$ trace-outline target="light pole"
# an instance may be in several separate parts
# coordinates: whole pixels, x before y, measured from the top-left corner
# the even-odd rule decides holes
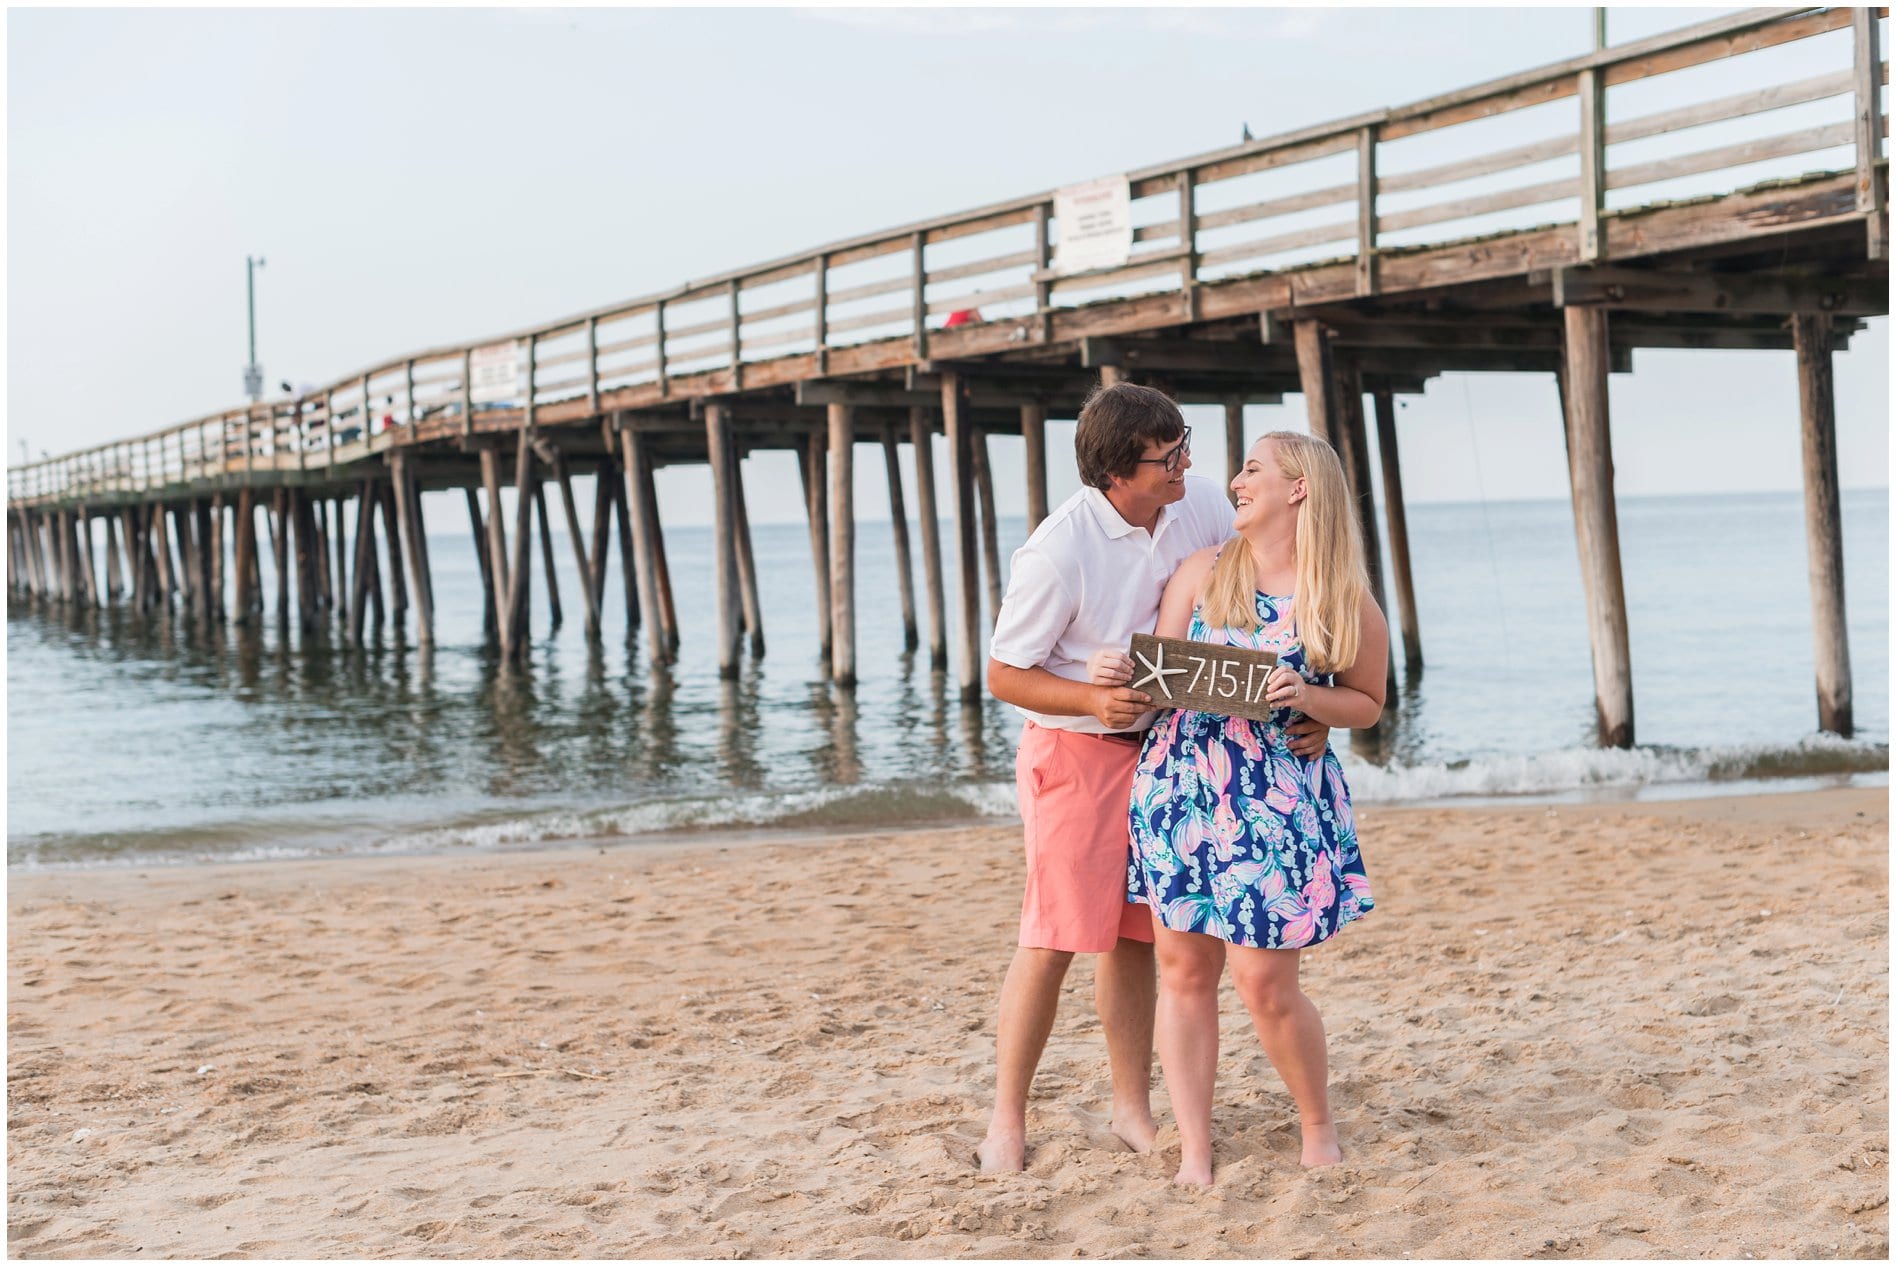
[[[246,256],[249,342],[249,356],[244,372],[245,391],[253,405],[261,400],[262,389],[262,369],[256,360],[254,272],[265,266],[266,258]]]

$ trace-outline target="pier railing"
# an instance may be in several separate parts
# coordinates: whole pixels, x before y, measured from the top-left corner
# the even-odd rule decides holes
[[[1765,165],[1791,159],[1856,173],[1857,207],[1875,231],[1883,190],[1873,172],[1885,149],[1879,24],[1887,9],[1752,9],[1408,105],[1322,124],[1126,174],[1134,226],[1132,254],[1115,267],[1073,272],[1059,266],[1054,190],[858,237],[494,338],[422,351],[377,364],[296,399],[239,407],[143,436],[9,469],[9,500],[31,502],[133,494],[246,472],[334,467],[402,443],[529,421],[546,406],[583,399],[595,414],[602,396],[633,386],[662,401],[743,390],[750,367],[800,356],[803,378],[828,373],[830,354],[871,342],[891,344],[910,360],[928,360],[931,339],[949,325],[1007,323],[1011,340],[1047,341],[1054,313],[1098,302],[1181,293],[1190,320],[1199,287],[1327,262],[1354,261],[1358,295],[1379,293],[1378,260],[1428,244],[1571,223],[1579,262],[1604,259],[1608,218],[1681,196],[1711,197],[1757,183]],[[1751,87],[1737,94],[1707,96],[1692,70],[1744,58]],[[1798,122],[1760,137],[1750,122],[1733,138],[1718,127],[1782,111]],[[1642,111],[1608,122],[1608,100]],[[1796,67],[1771,53],[1802,44]]]

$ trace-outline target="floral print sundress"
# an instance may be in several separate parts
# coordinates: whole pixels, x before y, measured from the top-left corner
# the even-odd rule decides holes
[[[1184,709],[1164,712],[1145,739],[1131,794],[1128,902],[1146,902],[1159,923],[1170,930],[1208,933],[1236,945],[1269,949],[1299,948],[1321,943],[1375,906],[1359,854],[1347,783],[1336,755],[1327,747],[1319,759],[1305,760],[1290,752],[1283,730],[1300,715],[1282,707],[1265,723]],[[1318,675],[1307,666],[1294,624],[1294,598],[1257,593],[1258,629],[1209,628],[1194,608],[1188,639],[1270,651],[1312,684],[1332,685],[1333,675]]]

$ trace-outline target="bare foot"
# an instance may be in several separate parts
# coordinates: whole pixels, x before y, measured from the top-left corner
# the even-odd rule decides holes
[[[1017,1173],[1024,1170],[1024,1139],[1018,1136],[1000,1135],[990,1133],[977,1148],[975,1156],[982,1174]]]
[[[1107,1128],[1135,1153],[1146,1154],[1150,1152],[1156,1137],[1156,1129],[1148,1110],[1142,1113],[1127,1111],[1116,1111]]]
[[[1303,1139],[1301,1160],[1303,1167],[1312,1168],[1337,1164],[1343,1159],[1334,1124],[1329,1122],[1319,1123],[1305,1123],[1302,1128]]]
[[[1209,1187],[1213,1184],[1210,1162],[1200,1164],[1182,1163],[1173,1181],[1176,1186],[1197,1187]]]

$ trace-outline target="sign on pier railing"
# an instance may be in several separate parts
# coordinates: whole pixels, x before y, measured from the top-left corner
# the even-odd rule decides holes
[[[1062,188],[1054,193],[1054,218],[1057,232],[1055,267],[1064,274],[1123,266],[1130,257],[1133,240],[1130,181],[1124,174]]]
[[[515,400],[520,394],[519,370],[519,342],[511,341],[472,349],[469,356],[469,402],[475,404],[491,404]]]

